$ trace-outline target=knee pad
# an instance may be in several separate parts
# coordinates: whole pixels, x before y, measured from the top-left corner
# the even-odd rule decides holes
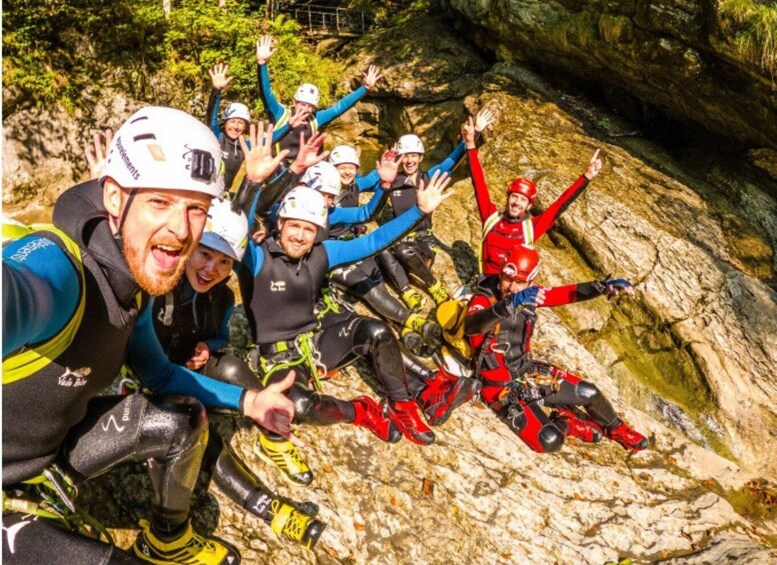
[[[575,385],[575,394],[581,401],[585,405],[589,404],[596,397],[601,394],[597,386],[590,382],[586,381],[581,381]]]
[[[205,408],[197,399],[188,396],[172,395],[152,396],[149,400],[152,409],[146,411],[143,420],[142,444],[141,451],[162,444],[169,446],[179,446],[171,451],[178,453],[199,442],[205,442],[208,428],[208,420]]]
[[[558,451],[562,446],[564,442],[564,434],[553,424],[547,424],[539,431],[538,438],[544,453],[552,453]]]
[[[394,248],[394,252],[398,258],[407,259],[414,257],[418,255],[417,251],[414,245],[408,242],[404,242],[399,244]]]
[[[218,356],[212,356],[202,371],[205,375],[215,379],[249,389],[255,389],[260,387],[260,382],[258,378],[251,370],[246,362],[241,358],[231,354],[227,353]]]
[[[287,397],[294,403],[295,411],[294,422],[299,423],[304,422],[306,417],[315,401],[314,395],[317,394],[296,382],[291,388],[286,391]]]
[[[386,343],[395,340],[394,334],[386,323],[381,320],[373,318],[363,317],[360,322],[357,331],[358,338],[360,342],[368,341],[373,348],[378,348]]]

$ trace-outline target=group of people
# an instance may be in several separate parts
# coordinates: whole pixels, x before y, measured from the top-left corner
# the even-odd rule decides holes
[[[487,108],[461,126],[461,141],[444,161],[426,170],[424,142],[414,134],[403,135],[364,176],[357,147],[341,144],[326,152],[324,127],[359,101],[380,79],[379,68],[368,68],[362,86],[329,108],[319,109],[319,90],[312,84],[300,85],[291,108],[278,103],[272,91],[268,63],[275,51],[271,36],[257,41],[259,92],[271,124],[252,123],[248,105],[232,101],[220,112],[221,99],[231,79],[224,64],[210,70],[212,88],[206,124],[178,110],[151,106],[137,110],[106,142],[105,155],[99,139],[89,156],[93,178],[66,191],[55,203],[52,226],[4,225],[3,274],[3,557],[9,564],[49,559],[59,562],[235,564],[241,557],[227,541],[194,532],[189,519],[190,501],[200,470],[238,505],[267,522],[275,533],[312,548],[325,528],[313,503],[293,501],[269,490],[208,423],[208,410],[227,410],[253,420],[260,431],[252,450],[291,483],[308,486],[314,479],[291,425],[353,424],[388,442],[434,443],[435,431],[458,407],[479,395],[502,422],[536,452],[556,452],[570,435],[592,443],[606,437],[631,450],[645,449],[648,440],[620,419],[596,385],[530,354],[537,309],[634,291],[628,280],[610,279],[546,288],[533,284],[541,262],[534,244],[602,169],[597,150],[583,175],[540,215],[529,214],[538,192],[533,180],[520,177],[508,186],[505,211],[492,204],[476,146],[476,137],[495,120]],[[433,234],[432,213],[451,196],[449,173],[467,155],[483,230],[480,275],[467,294],[454,297],[431,269],[439,245]],[[151,510],[129,554],[99,540],[100,528],[75,506],[76,485],[131,460],[147,462],[152,491]],[[366,395],[345,399],[324,393],[325,379],[361,357],[369,363],[383,400]],[[229,351],[229,322],[236,300],[227,283],[234,270],[251,332],[251,345],[242,355]],[[139,384],[134,394],[100,396],[126,363]],[[370,233],[365,226],[388,201],[392,218]],[[376,316],[357,315],[349,304],[361,299]],[[423,315],[425,299],[419,288],[434,302],[430,315]],[[359,206],[361,192],[373,192],[368,203]]]

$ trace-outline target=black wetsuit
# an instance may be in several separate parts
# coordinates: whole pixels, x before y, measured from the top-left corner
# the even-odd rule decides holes
[[[38,476],[54,461],[77,481],[96,476],[123,462],[153,460],[149,467],[152,489],[152,526],[158,532],[171,534],[186,525],[196,470],[202,458],[207,437],[207,418],[203,405],[190,397],[176,396],[95,397],[112,382],[120,368],[141,307],[146,300],[131,275],[110,229],[102,201],[102,189],[95,180],[67,190],[58,200],[54,209],[54,223],[79,245],[83,259],[85,312],[72,343],[49,363],[25,378],[3,385],[3,487],[6,491],[27,488],[20,482]],[[106,544],[64,530],[51,520],[33,519],[18,512],[3,511],[3,562],[8,563],[57,562],[76,563],[128,563],[135,559]],[[4,262],[4,310],[8,309],[6,292],[19,289]]]

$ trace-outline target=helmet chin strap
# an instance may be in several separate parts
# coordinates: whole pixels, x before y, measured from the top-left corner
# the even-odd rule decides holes
[[[135,197],[138,191],[138,188],[131,188],[125,205],[122,211],[118,221],[117,227],[117,231],[114,237],[123,253],[122,236],[122,231],[124,223],[126,219],[127,214],[131,204]]]

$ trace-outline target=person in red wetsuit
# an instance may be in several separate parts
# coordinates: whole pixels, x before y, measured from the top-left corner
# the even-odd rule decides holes
[[[520,243],[531,245],[544,234],[555,222],[558,217],[574,201],[601,169],[602,163],[598,157],[599,149],[594,153],[585,172],[553,203],[543,213],[532,217],[529,212],[537,197],[537,186],[530,178],[518,177],[507,187],[507,201],[505,211],[499,212],[489,196],[488,188],[475,144],[475,128],[471,117],[462,127],[461,133],[467,149],[470,171],[483,230],[481,249],[481,271],[486,276],[499,275],[503,259],[508,250]]]
[[[590,442],[597,442],[604,436],[631,450],[641,450],[647,446],[647,439],[619,418],[610,403],[594,384],[556,366],[532,358],[530,351],[531,339],[537,319],[536,308],[558,306],[590,299],[601,295],[616,296],[622,292],[633,295],[633,286],[625,279],[586,282],[549,288],[530,286],[539,269],[539,255],[533,248],[520,244],[510,249],[502,263],[499,277],[487,277],[482,280],[469,303],[464,322],[464,332],[475,355],[475,372],[482,380],[481,397],[504,423],[530,447],[537,452],[553,452],[559,450],[566,436],[571,435]],[[550,417],[542,410],[542,405],[557,408]]]

